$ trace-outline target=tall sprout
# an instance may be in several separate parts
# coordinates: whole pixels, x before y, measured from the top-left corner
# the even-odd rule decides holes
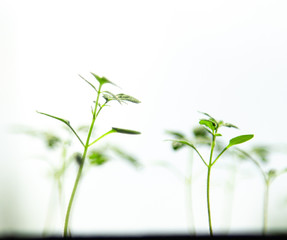
[[[209,231],[211,236],[213,236],[212,220],[211,215],[210,192],[211,170],[214,165],[222,155],[225,152],[230,148],[236,145],[241,144],[248,141],[253,138],[252,134],[238,136],[229,140],[229,144],[228,144],[218,153],[216,157],[214,157],[214,152],[217,142],[217,138],[223,136],[217,131],[222,127],[234,128],[238,129],[234,124],[226,123],[221,120],[217,120],[208,114],[206,113],[201,113],[208,118],[200,119],[199,124],[204,127],[206,131],[210,134],[211,138],[210,145],[210,150],[209,159],[206,161],[200,153],[195,144],[187,139],[181,138],[183,139],[173,139],[169,141],[171,141],[189,146],[192,150],[193,149],[207,168],[207,181],[206,185],[207,195],[207,207],[208,217]]]
[[[89,128],[87,136],[85,142],[81,139],[78,133],[72,126],[69,120],[64,119],[56,116],[41,112],[37,112],[39,113],[62,122],[63,123],[68,126],[78,140],[81,145],[83,149],[82,154],[77,154],[77,161],[79,165],[78,172],[74,184],[67,209],[65,218],[64,231],[64,237],[67,237],[70,231],[69,224],[70,219],[70,215],[72,208],[75,195],[77,191],[78,185],[81,178],[83,169],[88,152],[90,147],[92,146],[100,140],[110,134],[115,133],[130,134],[134,135],[136,134],[140,134],[140,132],[132,130],[113,127],[113,128],[102,135],[93,140],[91,138],[95,125],[96,120],[99,114],[102,110],[108,103],[112,101],[116,101],[121,104],[126,102],[139,103],[141,102],[133,97],[122,93],[114,94],[109,91],[103,91],[102,88],[108,84],[116,85],[104,77],[100,77],[93,73],[91,73],[93,77],[97,80],[98,84],[98,89],[89,81],[81,76],[80,77],[92,87],[96,93],[95,96],[94,106],[92,108],[92,119]],[[100,98],[102,96],[104,101],[102,104]]]

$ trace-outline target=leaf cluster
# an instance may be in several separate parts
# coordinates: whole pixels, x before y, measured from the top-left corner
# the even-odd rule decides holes
[[[213,165],[226,150],[235,145],[241,144],[248,141],[253,138],[252,134],[238,136],[229,140],[229,144],[225,146],[213,161],[208,164],[203,158],[199,152],[195,145],[202,145],[211,146],[211,149],[215,147],[217,142],[216,138],[223,135],[217,132],[220,127],[225,127],[238,129],[238,127],[230,123],[226,123],[221,120],[217,120],[208,114],[206,113],[202,113],[206,118],[199,120],[200,127],[198,127],[193,130],[194,140],[192,141],[188,140],[184,134],[179,132],[173,131],[167,131],[167,133],[175,138],[171,140],[173,149],[176,150],[180,149],[185,146],[188,146],[195,150],[200,157],[204,164],[209,167]],[[207,135],[207,133],[211,134],[211,137]]]

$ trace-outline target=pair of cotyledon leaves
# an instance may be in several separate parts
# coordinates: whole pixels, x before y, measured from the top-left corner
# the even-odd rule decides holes
[[[235,125],[228,123],[223,122],[222,120],[218,121],[216,120],[208,114],[206,113],[201,113],[210,118],[208,119],[201,119],[199,122],[200,125],[204,126],[205,129],[214,136],[221,136],[221,134],[216,132],[221,126],[239,129]],[[195,149],[195,146],[189,141],[185,139],[183,135],[177,132],[175,132],[169,131],[169,133],[173,135],[179,139],[173,140],[172,141],[174,142],[173,146],[174,150],[178,149],[182,146],[175,143],[177,143],[187,145]],[[247,135],[241,135],[234,138],[230,139],[229,143],[226,147],[226,149],[227,149],[235,145],[237,145],[248,141],[253,138],[254,134],[249,134]]]

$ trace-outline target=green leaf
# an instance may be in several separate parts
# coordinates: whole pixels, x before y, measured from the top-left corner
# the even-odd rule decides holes
[[[205,119],[201,119],[199,122],[199,124],[203,125],[209,128],[210,130],[215,131],[216,125],[217,124],[213,121]]]
[[[121,100],[117,97],[118,96],[108,91],[103,91],[108,94],[103,94],[104,99],[105,98],[107,102],[112,100],[116,100],[117,101],[121,104]]]
[[[251,149],[251,152],[255,154],[259,157],[261,161],[265,163],[268,162],[268,157],[270,153],[270,151],[269,147],[265,146],[256,146]]]
[[[193,128],[192,133],[193,131],[193,135],[197,138],[207,138],[207,133],[205,128],[201,126],[200,126]]]
[[[222,134],[218,133],[216,133],[215,136],[222,136]]]
[[[116,95],[116,96],[118,96],[116,97],[123,101],[127,101],[135,103],[141,103],[139,100],[131,96],[121,93]]]
[[[80,75],[79,75],[82,79],[88,83],[92,88],[94,88],[95,91],[98,92],[95,86],[83,77]]]
[[[175,141],[172,142],[172,147],[174,151],[176,151],[184,147],[185,145],[182,143]]]
[[[172,131],[168,130],[164,132],[166,132],[166,133],[171,135],[175,137],[180,139],[184,139],[185,138],[184,134],[176,131]]]
[[[192,143],[187,140],[183,139],[169,139],[165,141],[170,141],[177,142],[182,144],[187,145],[193,148],[194,150],[195,148],[195,147]]]
[[[48,116],[49,117],[56,119],[63,122],[68,125],[70,125],[70,122],[69,121],[55,116],[48,114],[42,112],[36,111],[37,113]]]
[[[140,132],[132,130],[127,129],[115,128],[113,126],[112,130],[115,132],[121,133],[124,134],[142,134]]]
[[[117,86],[117,85],[110,81],[106,78],[104,77],[100,77],[97,75],[91,72],[92,75],[97,79],[101,86],[102,85],[108,83],[113,85]]]
[[[98,165],[96,166],[102,165],[108,161],[109,159],[108,157],[100,152],[94,150],[89,153],[88,158],[89,159],[91,164],[94,165]]]
[[[231,146],[240,144],[245,142],[248,141],[254,137],[254,135],[252,134],[248,134],[250,135],[244,135],[238,136],[234,138],[233,138],[230,140],[228,145],[227,148],[231,147]]]
[[[52,134],[48,133],[44,133],[44,135],[46,143],[47,146],[52,149],[56,147],[61,141],[62,140],[58,137]]]
[[[238,127],[232,124],[228,123],[221,123],[223,124],[221,125],[226,127],[240,129]]]
[[[216,118],[214,118],[210,115],[204,112],[200,112],[200,111],[198,112],[204,115],[209,117],[210,119],[211,120],[217,123],[218,122],[214,119]]]
[[[66,124],[73,132],[79,140],[83,146],[85,146],[83,142],[80,138],[76,132],[72,127],[73,126],[71,126],[69,121],[55,116],[44,113],[37,111],[36,111],[37,113],[42,114],[55,119],[60,121]]]
[[[272,169],[267,172],[269,173],[267,173],[270,178],[277,176],[276,175],[276,170]]]
[[[126,160],[132,164],[132,165],[136,167],[140,167],[141,165],[136,158],[135,158],[129,154],[120,149],[121,148],[115,147],[110,148],[121,158],[124,160]]]

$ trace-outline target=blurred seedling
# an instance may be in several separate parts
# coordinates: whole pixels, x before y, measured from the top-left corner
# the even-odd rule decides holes
[[[217,131],[222,127],[234,128],[237,129],[235,125],[228,123],[223,122],[222,120],[218,121],[207,113],[201,113],[208,118],[200,119],[199,124],[204,127],[204,128],[211,137],[210,146],[210,150],[209,159],[207,162],[200,153],[197,148],[194,144],[196,144],[184,138],[180,139],[174,139],[168,140],[175,142],[174,144],[178,143],[181,144],[186,145],[192,148],[198,155],[204,164],[207,168],[207,209],[208,213],[209,231],[211,236],[213,236],[212,222],[211,219],[210,196],[210,180],[211,170],[214,165],[222,155],[225,152],[230,148],[236,145],[241,144],[248,141],[253,138],[252,134],[238,136],[229,140],[229,144],[228,144],[223,148],[219,152],[215,158],[213,155],[216,148],[217,138],[223,136]]]
[[[269,196],[270,184],[279,176],[285,173],[287,173],[287,168],[280,170],[272,169],[264,170],[265,166],[264,165],[271,162],[270,161],[271,147],[269,146],[262,146],[258,145],[260,146],[255,146],[248,151],[245,151],[241,149],[237,148],[234,148],[241,154],[241,158],[250,160],[253,162],[257,169],[260,173],[263,179],[264,183],[264,187],[263,208],[263,223],[262,232],[264,236],[267,232],[268,222],[268,216]]]
[[[60,161],[56,161],[58,164],[53,163],[51,158],[45,158],[45,162],[49,164],[49,176],[53,180],[50,197],[50,201],[47,213],[43,235],[46,236],[48,232],[48,226],[52,221],[51,220],[55,205],[53,200],[55,195],[54,186],[57,186],[61,216],[64,216],[63,210],[64,212],[63,206],[64,202],[63,195],[64,176],[67,171],[69,167],[72,163],[76,164],[80,164],[81,154],[77,152],[68,154],[68,149],[71,145],[73,140],[70,130],[65,125],[64,128],[67,132],[68,136],[63,137],[62,135],[53,133],[50,131],[43,131],[25,128],[21,127],[17,132],[18,132],[41,139],[44,143],[48,150],[52,152],[60,150],[61,156],[59,156]],[[88,152],[87,158],[89,161],[86,170],[87,171],[92,167],[102,166],[116,158],[123,160],[130,164],[134,167],[138,169],[142,168],[142,164],[134,156],[120,148],[114,145],[107,144],[96,149],[92,149],[92,150]],[[86,133],[89,131],[88,126],[79,126],[76,131]]]
[[[188,229],[191,235],[196,235],[196,231],[195,229],[193,212],[192,201],[193,197],[192,196],[192,184],[196,178],[193,174],[193,161],[194,163],[192,152],[190,156],[187,160],[185,173],[183,173],[176,168],[176,167],[169,163],[165,162],[161,163],[161,165],[169,169],[177,175],[183,181],[185,185],[186,207],[187,219]],[[184,139],[197,144],[197,145],[201,145],[206,146],[210,145],[210,138],[208,135],[206,130],[202,126],[198,126],[193,129],[191,133],[191,137],[187,137],[183,132],[167,130],[166,133],[172,137],[179,140]],[[171,146],[174,151],[182,150],[181,149],[187,146],[181,142],[173,141]]]
[[[93,73],[91,73],[94,78],[98,81],[98,89],[88,80],[81,76],[80,77],[91,86],[96,93],[95,96],[94,107],[91,108],[92,116],[91,125],[90,123],[89,128],[85,142],[81,139],[77,131],[73,128],[71,124],[68,120],[42,112],[37,112],[44,115],[55,119],[64,123],[74,134],[82,146],[83,150],[83,154],[77,154],[76,158],[79,165],[78,171],[68,205],[65,218],[64,231],[64,238],[71,234],[70,233],[69,220],[74,198],[76,193],[79,182],[81,178],[83,169],[87,156],[89,156],[89,149],[96,143],[103,138],[112,133],[130,134],[134,135],[136,134],[140,134],[140,132],[132,130],[112,127],[113,128],[97,138],[93,140],[91,140],[92,135],[97,117],[104,107],[108,106],[107,104],[113,101],[116,101],[121,104],[128,102],[136,103],[140,103],[140,101],[133,97],[122,93],[118,94],[114,94],[109,91],[103,91],[102,89],[104,85],[109,84],[116,85],[104,77],[100,77]],[[100,97],[102,97],[104,101],[101,103]],[[102,157],[100,161],[106,161]]]

